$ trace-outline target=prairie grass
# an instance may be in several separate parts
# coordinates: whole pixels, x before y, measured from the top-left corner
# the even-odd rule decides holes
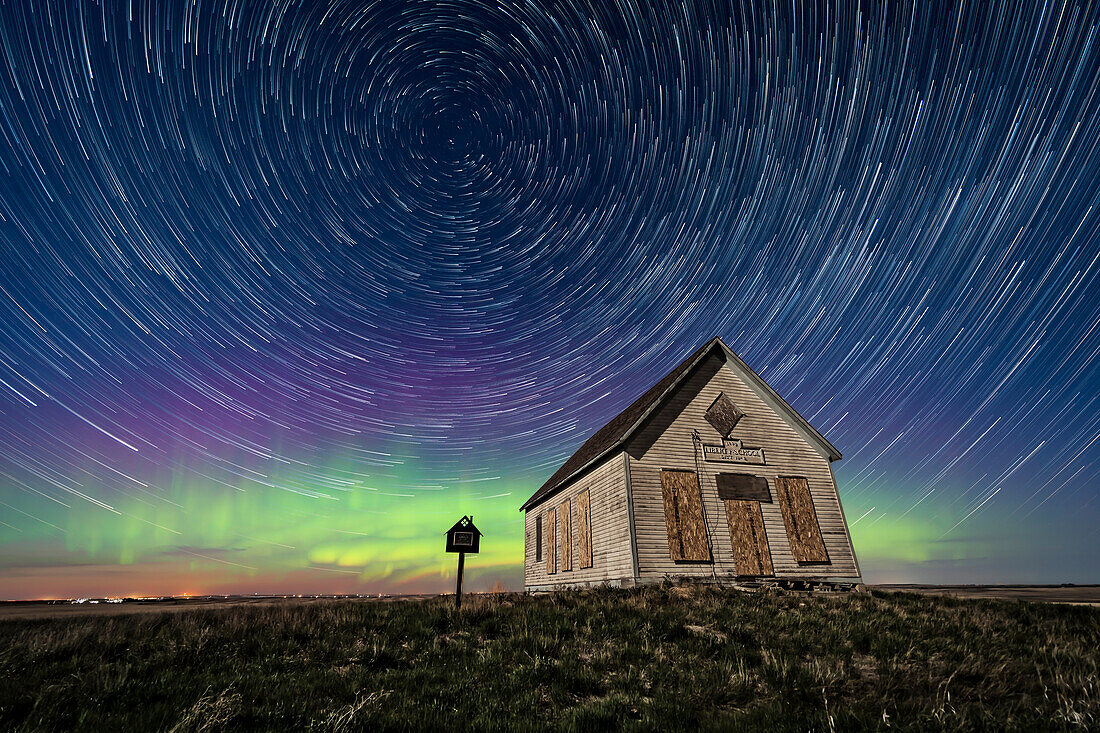
[[[394,602],[337,601],[150,614],[0,621],[0,730],[207,730],[246,729],[335,731],[473,728],[479,730],[703,729],[792,731],[909,730],[1086,730],[1100,728],[1100,608],[970,599],[883,592],[810,595],[779,591],[746,592],[712,587],[665,585],[626,590],[604,589],[533,596],[498,594],[467,597],[459,614],[449,598]]]

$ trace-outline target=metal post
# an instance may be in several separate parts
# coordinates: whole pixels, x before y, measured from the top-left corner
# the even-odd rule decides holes
[[[464,566],[464,561],[465,553],[460,551],[459,555],[457,581],[456,590],[456,610],[460,609],[461,597],[462,578]]]

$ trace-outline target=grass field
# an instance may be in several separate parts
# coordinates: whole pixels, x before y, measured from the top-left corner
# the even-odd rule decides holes
[[[302,730],[471,729],[476,730],[629,728],[755,730],[1083,730],[1100,728],[1100,608],[989,600],[970,600],[884,592],[808,595],[776,591],[751,593],[690,586],[665,586],[625,590],[604,589],[530,597],[516,594],[469,596],[457,614],[450,599],[391,602],[346,601],[142,614],[0,621],[0,730],[178,730],[261,729]]]

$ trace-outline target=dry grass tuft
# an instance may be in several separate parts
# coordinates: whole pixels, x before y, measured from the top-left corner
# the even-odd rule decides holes
[[[221,730],[231,722],[240,705],[241,697],[230,687],[215,694],[209,686],[194,704],[186,710],[177,722],[169,730],[173,733],[199,733],[204,731]]]

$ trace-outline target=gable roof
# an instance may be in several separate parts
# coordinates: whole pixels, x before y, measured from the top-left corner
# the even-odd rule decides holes
[[[555,492],[575,476],[628,440],[654,410],[705,357],[716,350],[721,352],[726,363],[767,403],[789,424],[811,442],[817,445],[830,461],[839,460],[843,455],[834,447],[720,339],[715,337],[695,351],[653,386],[584,442],[581,446],[519,509],[523,511],[537,504]]]
[[[472,517],[468,516],[464,516],[459,520],[444,534],[449,535],[454,532],[459,531],[471,531],[476,532],[478,536],[483,536],[482,532],[476,528],[472,521]]]

